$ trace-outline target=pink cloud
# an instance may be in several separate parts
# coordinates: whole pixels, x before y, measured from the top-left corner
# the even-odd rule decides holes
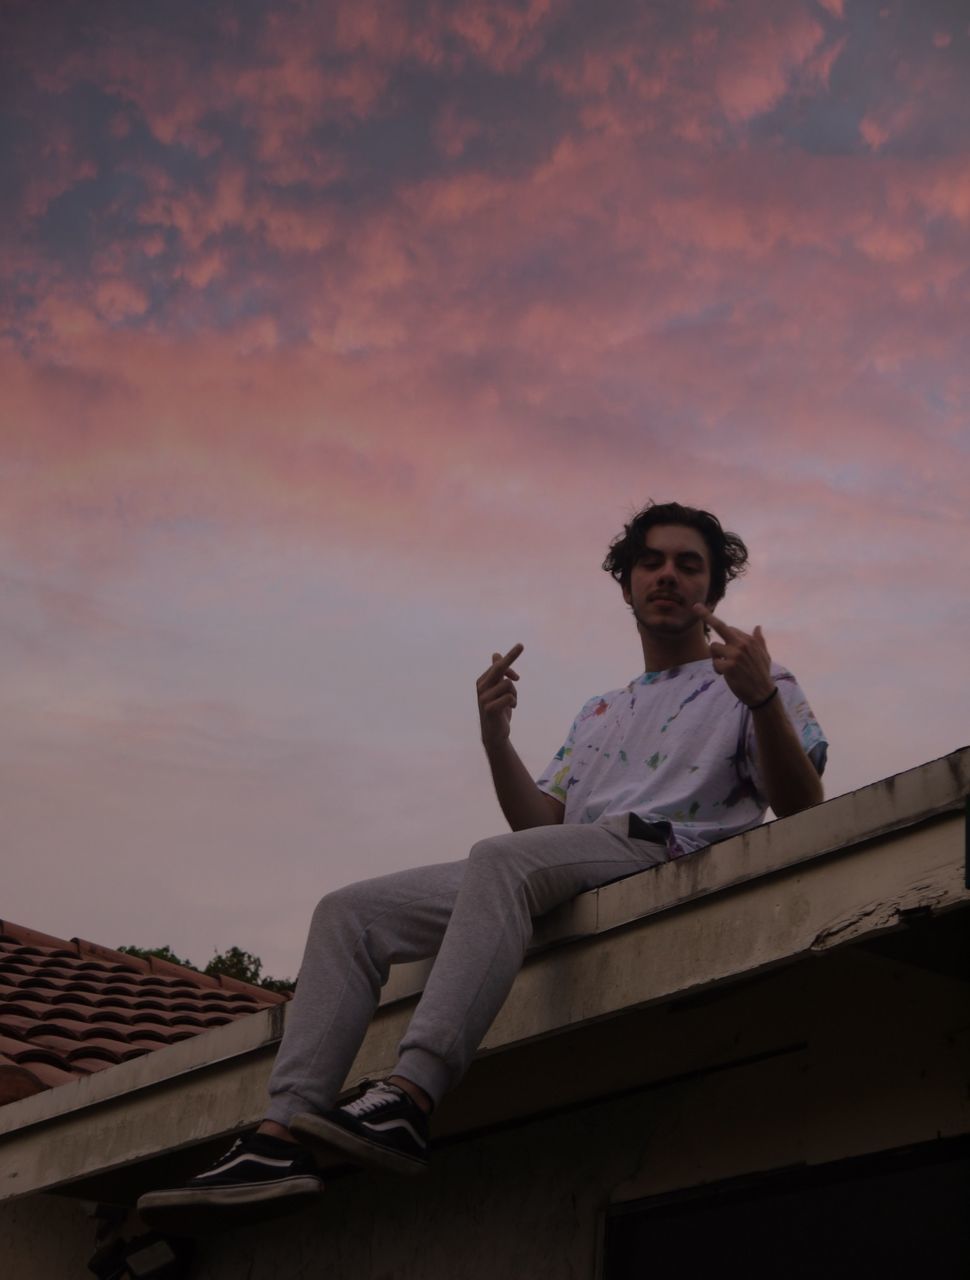
[[[745,122],[775,107],[791,87],[794,75],[817,53],[825,35],[823,28],[806,13],[795,8],[786,11],[786,18],[776,24],[765,23],[760,5],[757,11],[762,25],[729,40],[730,51],[716,77],[715,84],[717,98],[727,118],[733,122]]]
[[[149,304],[149,300],[144,291],[130,281],[120,278],[109,279],[99,281],[94,292],[94,300],[99,314],[109,324],[115,324],[131,318],[143,315]]]
[[[434,139],[441,152],[450,159],[456,159],[464,153],[469,142],[483,133],[484,127],[480,122],[468,116],[461,115],[452,104],[446,104],[439,113],[434,125]]]
[[[42,170],[32,174],[25,185],[22,196],[22,209],[26,218],[35,219],[42,217],[54,200],[80,183],[95,178],[99,170],[93,161],[70,152],[65,142],[58,147],[52,144],[47,148]]]
[[[495,71],[506,73],[518,70],[537,55],[542,47],[544,30],[552,17],[565,11],[566,5],[560,0],[526,0],[523,5],[506,0],[484,7],[472,0],[461,0],[461,2],[442,5],[439,11],[447,29],[459,37],[474,57]]]
[[[226,275],[229,268],[228,255],[219,247],[208,250],[202,250],[190,255],[177,270],[178,275],[196,289],[204,289],[218,279]]]
[[[846,35],[830,41],[808,5],[793,5],[777,10],[752,0],[726,8],[722,5],[694,5],[683,11],[684,30],[670,40],[650,8],[641,9],[627,30],[606,27],[580,49],[544,65],[543,74],[555,80],[564,92],[583,101],[582,116],[586,128],[625,132],[671,134],[691,145],[715,145],[724,138],[726,125],[735,128],[778,107],[788,94],[828,85],[832,68],[846,47]]]
[[[24,496],[1,517],[9,537],[51,555],[69,536],[98,564],[134,548],[117,542],[119,523],[133,519],[144,530],[203,518],[235,528],[251,520],[325,540],[348,528],[386,536],[405,511],[432,510],[447,525],[506,490],[509,453],[527,477],[549,475],[579,502],[588,466],[604,478],[642,444],[679,445],[713,475],[726,430],[750,465],[785,471],[819,450],[830,467],[880,464],[910,474],[911,424],[927,387],[946,383],[954,406],[961,390],[955,342],[960,253],[927,219],[966,220],[970,199],[964,159],[810,154],[772,140],[713,150],[716,131],[776,105],[790,88],[821,95],[845,39],[829,45],[808,7],[777,11],[747,3],[735,28],[715,5],[693,15],[684,39],[665,43],[638,10],[634,34],[609,32],[541,77],[578,103],[587,127],[564,130],[533,163],[508,172],[460,166],[398,179],[379,202],[342,209],[321,194],[349,163],[318,148],[298,166],[299,140],[344,94],[295,46],[296,28],[280,20],[269,41],[275,70],[204,86],[177,127],[197,128],[231,82],[244,86],[238,109],[261,120],[249,160],[214,153],[192,185],[155,162],[126,162],[145,184],[134,241],[98,250],[95,279],[54,271],[31,316],[34,369],[9,349],[2,369],[23,433]],[[394,7],[389,29],[350,15],[337,38],[379,66],[418,56],[415,30]],[[467,35],[483,58],[526,60],[552,11],[540,5]],[[449,107],[437,115],[437,143],[459,160],[471,128],[486,128]],[[170,295],[161,314],[146,312],[154,262]],[[297,182],[324,173],[313,199],[294,200],[274,186]],[[958,411],[944,407],[937,428],[954,435]],[[507,517],[518,533],[535,531],[528,513]],[[683,142],[693,118],[707,125],[694,144]],[[425,534],[410,526],[404,535],[417,548]]]
[[[918,229],[911,227],[902,227],[895,229],[885,224],[877,223],[857,234],[856,244],[869,256],[878,261],[893,263],[903,262],[923,252],[926,244],[925,237]]]
[[[849,37],[846,35],[819,49],[807,62],[805,68],[808,81],[820,84],[827,90],[830,86],[832,70],[848,46]]]
[[[913,196],[932,216],[947,216],[959,222],[970,222],[970,161],[963,159],[950,163],[943,162],[931,168],[925,186]]]
[[[864,141],[874,150],[881,148],[892,136],[891,131],[886,125],[880,123],[871,116],[867,115],[860,120],[859,131]]]

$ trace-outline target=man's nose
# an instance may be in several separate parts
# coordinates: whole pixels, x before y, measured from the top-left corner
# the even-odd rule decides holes
[[[673,562],[667,561],[661,567],[658,576],[658,581],[670,583],[676,581],[676,574]]]

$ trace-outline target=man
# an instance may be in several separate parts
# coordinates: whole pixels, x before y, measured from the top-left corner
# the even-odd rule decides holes
[[[748,560],[744,543],[707,512],[677,504],[648,504],[611,544],[604,566],[616,580],[636,622],[645,669],[628,685],[585,703],[564,744],[536,783],[510,743],[521,644],[498,655],[477,683],[481,733],[498,799],[512,831],[475,844],[467,860],[403,871],[342,889],[324,898],[314,913],[297,990],[270,1083],[266,1118],[255,1133],[241,1139],[211,1168],[179,1187],[143,1196],[138,1208],[151,1224],[175,1229],[207,1219],[288,1209],[315,1198],[322,1188],[312,1153],[340,1151],[357,1163],[404,1173],[421,1172],[427,1161],[427,1115],[464,1072],[515,979],[531,937],[533,918],[583,892],[696,850],[760,823],[768,806],[782,817],[819,802],[827,742],[792,674],[771,661],[760,626],[750,635],[725,623],[713,610]],[[371,1018],[391,964],[435,955],[435,962],[388,1080],[364,1086],[355,1101],[334,1105]]]

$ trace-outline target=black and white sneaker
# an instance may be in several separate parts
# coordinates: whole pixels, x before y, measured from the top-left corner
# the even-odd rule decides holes
[[[358,1098],[321,1115],[306,1113],[295,1116],[289,1125],[290,1131],[312,1150],[340,1151],[359,1164],[405,1174],[415,1174],[425,1171],[428,1161],[428,1124],[426,1114],[405,1091],[391,1083],[364,1081]]]
[[[261,1220],[293,1211],[314,1200],[324,1188],[311,1155],[300,1146],[271,1136],[253,1133],[241,1138],[209,1169],[192,1178],[183,1186],[147,1193],[138,1200],[138,1213],[148,1225],[177,1234],[189,1234],[237,1222]]]

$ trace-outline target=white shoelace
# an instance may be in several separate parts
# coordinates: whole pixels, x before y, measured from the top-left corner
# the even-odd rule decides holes
[[[372,1087],[358,1099],[344,1107],[343,1110],[356,1118],[367,1114],[388,1103],[394,1103],[401,1100],[401,1092],[391,1086],[380,1084]]]

